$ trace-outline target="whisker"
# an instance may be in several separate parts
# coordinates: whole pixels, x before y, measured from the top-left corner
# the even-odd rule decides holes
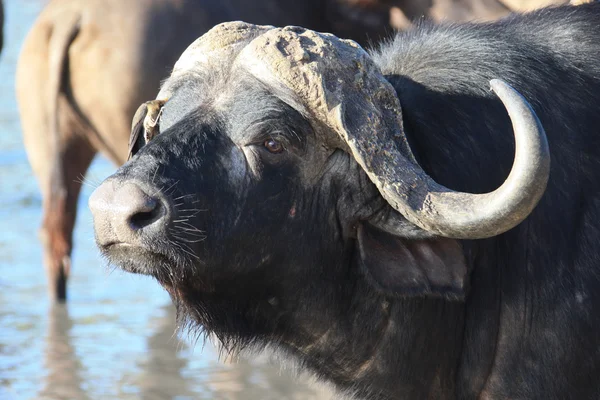
[[[180,232],[186,232],[200,234],[204,234],[205,232],[196,228],[191,228],[185,227],[175,226],[173,230]]]
[[[184,221],[180,223],[182,225],[197,229],[197,227],[188,222],[186,222],[190,219],[185,219]]]
[[[205,238],[207,237],[205,234],[193,233],[182,231],[176,231],[171,233],[174,235],[179,234],[183,234],[194,237],[194,238]],[[195,240],[197,239],[193,239]]]
[[[164,191],[163,190],[163,194],[165,194],[165,195],[181,181],[178,180],[176,181],[168,188]]]
[[[186,246],[187,250],[182,246],[186,245],[184,243],[179,243],[171,241],[170,242],[170,243],[181,250],[181,251],[197,260],[198,261],[200,261],[200,258],[196,255],[191,252],[191,249],[187,248],[187,246]]]
[[[205,240],[206,238],[207,237],[203,237],[196,239],[192,239],[184,238],[173,233],[172,232],[172,236],[177,239],[186,243],[198,243]]]
[[[158,188],[157,189],[151,196],[152,197],[153,197],[158,193],[160,193],[164,195],[167,195],[168,191],[170,190],[181,181],[179,180],[177,180],[170,186],[165,190],[162,186]]]
[[[88,182],[96,187],[100,185],[104,179],[105,178],[101,178],[95,175],[94,172],[89,171],[85,176],[82,173],[81,176],[85,178],[83,179],[87,182]]]
[[[158,165],[154,172],[154,174],[151,181],[151,184],[154,184],[155,178],[157,173],[160,168],[160,165]]]
[[[168,229],[172,232],[179,233],[183,233],[195,236],[204,236],[206,233],[199,230],[195,230],[183,228],[178,228],[176,229]]]
[[[156,194],[161,193],[162,193],[162,187],[157,187],[155,191],[152,193],[150,197],[154,197]]]
[[[183,195],[173,199],[173,201],[179,200],[187,197],[192,197],[196,195],[194,194],[185,194],[187,195]]]
[[[208,211],[206,210],[198,210],[188,215],[181,215],[181,217],[188,218],[196,216],[198,214],[203,211]]]
[[[177,228],[179,228],[184,231],[191,232],[197,232],[204,233],[206,232],[195,227],[178,226]]]
[[[201,230],[193,225],[190,224],[186,222],[182,222],[181,225],[184,225],[182,226],[187,227],[188,230],[192,230],[200,232],[205,232]]]
[[[99,185],[100,183],[93,182],[89,179],[88,179],[82,174],[80,174],[78,178],[74,179],[74,182],[76,182],[80,184],[85,185],[92,188],[92,189],[96,189]]]

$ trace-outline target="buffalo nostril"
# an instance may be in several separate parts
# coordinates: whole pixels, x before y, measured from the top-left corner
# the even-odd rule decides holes
[[[127,182],[120,184],[114,180],[107,180],[97,188],[90,198],[90,207],[93,214],[97,242],[104,245],[117,243],[138,244],[143,243],[145,239],[162,235],[168,223],[169,217],[169,205],[167,200],[159,196],[151,195],[135,182]]]
[[[132,230],[139,230],[143,228],[152,224],[158,220],[164,215],[161,203],[155,199],[150,197],[146,197],[143,204],[139,204],[136,212],[131,215],[128,220],[128,224]]]

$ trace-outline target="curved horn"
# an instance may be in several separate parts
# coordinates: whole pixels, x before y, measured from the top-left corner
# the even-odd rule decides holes
[[[394,170],[378,170],[374,179],[382,184],[377,186],[385,199],[408,219],[425,230],[447,237],[462,239],[484,238],[500,234],[514,227],[526,218],[536,206],[545,191],[549,176],[550,164],[549,148],[544,130],[538,118],[526,100],[516,91],[502,80],[491,80],[492,89],[504,104],[512,121],[515,137],[516,150],[514,163],[508,178],[498,189],[486,194],[475,194],[456,192],[434,182],[418,165],[404,162],[401,167]],[[407,175],[411,178],[408,182],[404,179]]]
[[[492,88],[504,103],[512,120],[516,139],[516,155],[513,168],[506,182],[495,191],[485,194],[472,194],[453,191],[437,183],[422,170],[415,160],[403,131],[401,108],[395,91],[367,53],[354,42],[296,27],[270,29],[257,37],[238,54],[237,63],[265,83],[288,90],[305,106],[317,133],[323,137],[327,145],[340,147],[351,153],[391,206],[416,225],[432,233],[451,238],[472,239],[490,237],[509,230],[525,219],[539,201],[545,189],[549,174],[549,151],[544,131],[536,115],[524,98],[504,82],[497,80],[491,82]]]

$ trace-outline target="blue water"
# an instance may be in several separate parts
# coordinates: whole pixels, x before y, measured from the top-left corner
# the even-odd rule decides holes
[[[219,361],[218,352],[212,344],[194,341],[175,335],[174,312],[168,296],[153,279],[124,273],[105,266],[94,245],[90,211],[87,207],[87,200],[93,188],[85,185],[80,201],[79,214],[76,227],[72,277],[69,283],[69,301],[67,306],[53,306],[48,301],[40,246],[37,233],[41,217],[41,198],[22,145],[18,113],[14,93],[15,66],[22,41],[45,2],[41,0],[6,0],[5,48],[0,58],[0,399],[245,399],[324,399],[332,397],[327,390],[316,385],[303,376],[294,378],[266,357],[244,358],[235,363]],[[105,160],[97,158],[87,176],[97,183],[116,168]]]

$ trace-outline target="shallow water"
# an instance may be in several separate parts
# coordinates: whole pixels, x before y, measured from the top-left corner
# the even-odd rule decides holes
[[[90,212],[86,202],[92,188],[85,185],[81,198],[75,237],[72,277],[69,284],[69,302],[67,306],[52,306],[47,299],[45,276],[37,233],[41,216],[41,199],[21,142],[20,126],[14,94],[14,73],[19,50],[24,37],[45,2],[41,0],[6,0],[5,48],[0,59],[0,399],[245,399],[327,399],[332,397],[327,390],[308,381],[306,377],[292,378],[291,373],[268,361],[267,357],[245,358],[236,363],[219,362],[218,352],[212,344],[200,342],[193,344],[185,338],[180,339],[175,335],[174,312],[167,294],[154,280],[110,270],[100,258],[94,245]],[[109,175],[115,168],[106,161],[98,158],[88,173],[95,182]]]

